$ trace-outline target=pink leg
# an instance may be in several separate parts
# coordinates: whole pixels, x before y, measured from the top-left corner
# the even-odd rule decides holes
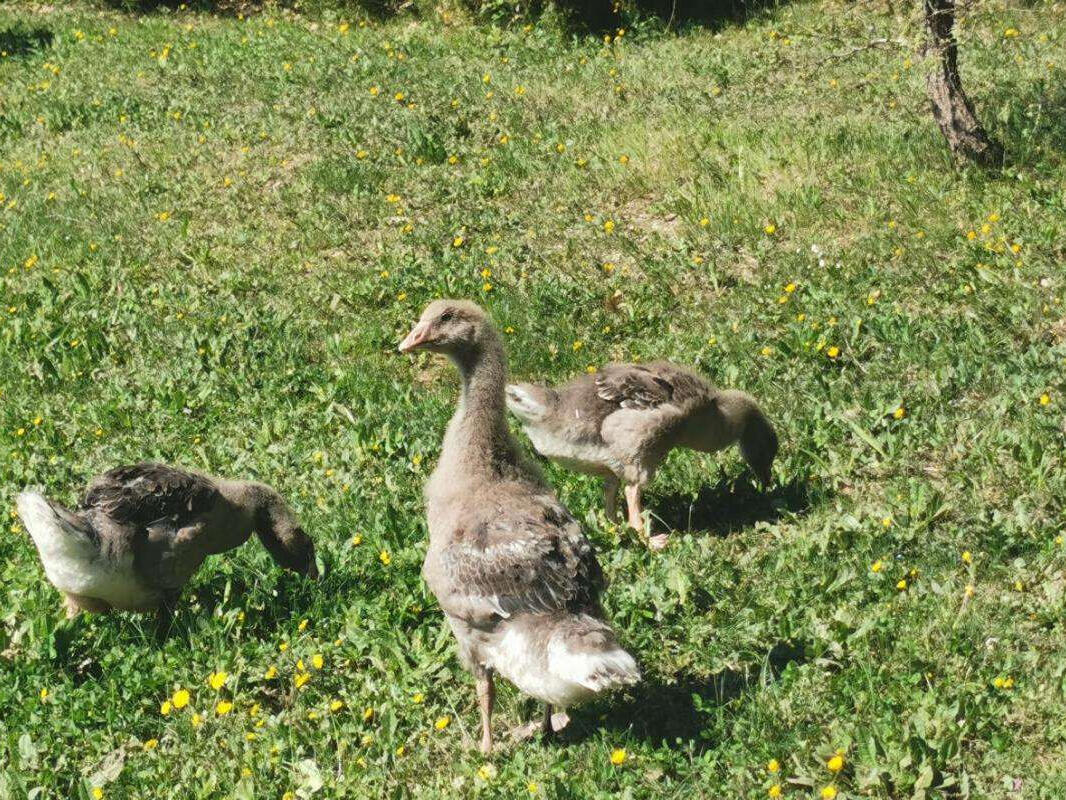
[[[636,530],[647,535],[648,533],[641,508],[641,487],[637,485],[627,485],[625,489],[629,518],[629,524]],[[664,533],[648,537],[648,543],[651,550],[661,550],[668,544],[669,535]]]

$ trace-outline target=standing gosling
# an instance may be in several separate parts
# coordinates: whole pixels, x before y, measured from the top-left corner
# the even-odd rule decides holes
[[[599,596],[606,583],[592,548],[579,526],[536,469],[523,458],[507,426],[504,395],[507,366],[502,341],[488,316],[472,302],[441,299],[430,304],[399,348],[402,353],[421,348],[449,356],[460,372],[462,387],[459,403],[445,433],[440,460],[425,488],[429,544],[422,571],[458,641],[461,661],[474,673],[482,720],[481,750],[487,754],[492,748],[491,718],[494,700],[494,676],[497,672],[527,694],[545,702],[544,733],[552,733],[552,705],[564,709],[611,688],[640,680],[635,659],[621,647],[600,608]]]
[[[246,542],[253,530],[278,564],[313,579],[318,576],[313,545],[280,495],[264,484],[213,478],[164,464],[142,463],[113,469],[91,480],[80,506],[73,511],[35,491],[24,491],[17,499],[17,509],[36,546],[49,581],[63,594],[68,618],[82,611],[100,613],[118,610],[142,612],[158,609],[164,623],[183,586],[208,556],[228,551]]]
[[[582,374],[559,388],[516,383],[507,387],[507,407],[519,418],[537,453],[572,469],[604,477],[607,515],[615,519],[619,484],[624,485],[630,526],[642,532],[645,528],[640,496],[671,448],[682,447],[712,453],[738,442],[742,456],[764,486],[771,482],[771,468],[778,449],[777,432],[752,398],[743,392],[717,389],[694,372],[665,361],[644,364],[612,364],[593,374]],[[651,549],[660,549],[668,543],[667,533],[649,537]]]

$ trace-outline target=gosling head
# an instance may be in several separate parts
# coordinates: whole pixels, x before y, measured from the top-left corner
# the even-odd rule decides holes
[[[416,325],[399,345],[399,351],[405,353],[420,349],[444,354],[454,358],[461,353],[478,349],[495,334],[492,324],[487,314],[477,305],[471,301],[452,299],[438,299],[427,306]]]
[[[313,543],[287,505],[278,496],[266,494],[263,501],[255,511],[254,524],[257,535],[274,560],[281,566],[313,580],[318,578],[319,574],[315,559],[315,549]]]
[[[750,415],[740,440],[740,448],[742,456],[762,485],[767,488],[772,482],[772,466],[779,448],[778,436],[773,426],[760,410],[755,408]]]

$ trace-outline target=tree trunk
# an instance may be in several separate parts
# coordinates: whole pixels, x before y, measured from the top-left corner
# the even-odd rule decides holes
[[[954,36],[955,10],[954,0],[923,0],[925,20],[928,30],[932,54],[936,59],[935,69],[928,75],[927,86],[934,116],[953,153],[957,156],[969,158],[986,165],[999,164],[1003,157],[1003,148],[989,136],[977,118],[972,105],[963,90],[958,69],[958,44]]]

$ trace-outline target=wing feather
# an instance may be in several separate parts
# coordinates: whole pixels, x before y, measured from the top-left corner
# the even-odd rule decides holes
[[[148,462],[113,469],[95,478],[88,487],[80,508],[104,514],[117,523],[145,526],[163,518],[174,517],[179,528],[183,520],[191,519],[209,509],[218,499],[217,489],[209,479],[195,473],[162,464]]]
[[[598,606],[598,599],[604,585],[603,575],[591,545],[582,533],[579,525],[552,496],[543,496],[529,509],[507,509],[454,532],[448,544],[427,559],[426,578],[445,611],[460,617],[484,618],[493,615],[506,618],[519,613],[544,613],[562,610],[576,611]]]

